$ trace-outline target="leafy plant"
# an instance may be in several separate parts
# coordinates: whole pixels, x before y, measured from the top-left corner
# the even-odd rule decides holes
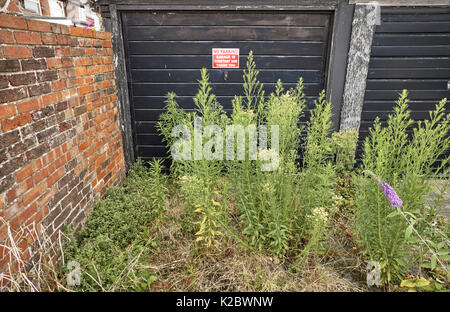
[[[412,136],[408,135],[414,122],[409,117],[407,93],[405,89],[401,94],[392,114],[388,118],[386,126],[382,126],[378,117],[364,143],[364,149],[362,157],[362,170],[374,172],[396,190],[403,203],[402,208],[403,213],[410,218],[410,223],[417,229],[418,233],[431,241],[434,235],[429,230],[429,224],[435,221],[435,209],[429,206],[427,200],[432,192],[430,175],[436,176],[440,173],[447,174],[449,169],[445,167],[448,162],[448,150],[450,146],[450,140],[448,136],[450,115],[446,114],[444,109],[446,100],[441,101],[430,114],[430,119],[424,122],[419,122],[412,132]],[[419,238],[412,234],[411,225],[399,214],[394,211],[375,180],[360,175],[356,180],[357,189],[356,202],[357,209],[356,218],[356,224],[359,235],[364,248],[364,255],[368,260],[380,262],[382,274],[382,283],[387,285],[400,281],[411,264],[419,262],[427,252],[421,245]],[[437,166],[436,162],[441,156],[445,157]]]
[[[139,275],[139,266],[143,254],[156,247],[151,238],[152,222],[158,219],[165,210],[167,191],[164,178],[161,171],[162,167],[159,161],[150,162],[149,168],[145,167],[143,162],[138,160],[131,168],[123,188],[115,187],[108,189],[104,199],[95,203],[95,208],[89,216],[83,228],[77,234],[71,234],[71,240],[66,242],[64,252],[67,261],[77,261],[80,265],[82,276],[81,286],[77,289],[91,291],[118,291],[134,289],[142,284],[144,277]],[[64,267],[62,273],[67,273]]]

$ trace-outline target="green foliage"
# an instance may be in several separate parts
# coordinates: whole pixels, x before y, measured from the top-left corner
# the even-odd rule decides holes
[[[159,161],[150,162],[148,169],[139,159],[132,167],[125,182],[125,186],[121,188],[115,187],[108,189],[103,200],[96,201],[94,209],[89,216],[83,228],[72,237],[71,241],[66,244],[64,253],[66,261],[76,261],[80,263],[82,274],[82,281],[78,289],[87,291],[110,290],[127,290],[134,289],[145,279],[145,275],[136,274],[130,266],[135,261],[139,261],[141,254],[155,248],[155,244],[151,239],[151,234],[152,225],[165,210],[167,191],[165,185],[166,181],[161,171],[162,167]],[[132,275],[128,270],[132,271]]]
[[[338,152],[334,152],[333,143],[330,137],[331,131],[331,104],[327,102],[325,92],[321,92],[311,113],[311,118],[306,129],[298,124],[305,108],[304,80],[300,78],[295,89],[285,91],[281,80],[277,82],[276,90],[266,98],[263,89],[263,84],[258,81],[258,72],[251,52],[243,76],[243,96],[235,96],[230,120],[226,118],[220,105],[211,91],[206,70],[201,71],[202,78],[199,82],[199,90],[194,100],[197,109],[195,113],[188,114],[181,112],[175,101],[173,94],[169,94],[167,101],[167,112],[161,116],[159,127],[170,149],[173,141],[169,136],[175,123],[186,125],[193,131],[193,123],[196,117],[202,117],[204,126],[215,124],[221,128],[225,139],[225,126],[230,125],[239,126],[251,131],[247,126],[267,126],[268,142],[267,149],[259,147],[256,160],[250,159],[251,152],[249,145],[251,132],[245,133],[246,147],[244,160],[211,161],[207,160],[181,161],[172,167],[172,175],[178,179],[188,219],[199,226],[194,230],[200,242],[206,242],[206,246],[217,245],[220,235],[234,231],[228,227],[227,212],[230,208],[225,205],[225,200],[233,204],[239,216],[241,229],[246,244],[259,249],[267,250],[278,259],[284,258],[290,244],[299,245],[301,240],[308,240],[311,236],[311,232],[318,233],[317,225],[308,227],[307,217],[311,215],[313,207],[328,207],[332,203],[334,168],[333,154],[339,153],[340,159],[348,156],[350,146],[341,146]],[[262,171],[260,166],[267,163],[265,156],[275,156],[276,166],[275,171]],[[279,148],[274,149],[271,135],[272,125],[279,128]],[[300,173],[297,167],[298,152],[301,148],[305,151],[304,160],[305,170]],[[225,192],[219,188],[224,168],[226,178],[230,186],[229,191]],[[306,143],[302,145],[300,139],[305,129],[307,133]],[[236,136],[234,142],[236,150]],[[347,159],[341,161],[351,162]]]
[[[336,170],[341,174],[352,170],[355,162],[354,158],[358,137],[358,132],[353,129],[347,128],[347,129],[332,133],[332,140],[334,148],[334,152],[336,156]]]
[[[360,246],[353,241],[349,245],[361,247],[365,260],[380,262],[383,284],[424,291],[443,290],[446,270],[440,263],[449,260],[448,231],[437,212],[448,184],[448,167],[450,139],[448,135],[450,118],[445,112],[446,100],[441,101],[426,121],[415,123],[409,118],[407,92],[403,92],[385,126],[378,118],[365,141],[360,170],[353,170],[358,133],[350,128],[333,133],[331,106],[323,90],[309,112],[311,116],[305,126],[299,123],[306,109],[303,79],[299,79],[295,89],[286,90],[279,79],[273,93],[266,96],[260,83],[253,56],[250,52],[243,78],[243,94],[232,99],[233,109],[229,118],[212,91],[207,70],[202,68],[198,91],[193,100],[196,110],[189,113],[180,108],[173,92],[167,95],[166,112],[161,115],[157,126],[167,146],[171,149],[179,138],[171,136],[175,126],[183,125],[193,133],[197,122],[201,119],[203,130],[209,126],[218,127],[223,145],[212,144],[217,139],[216,134],[193,136],[188,147],[191,160],[173,161],[169,177],[163,174],[161,163],[156,161],[146,164],[139,160],[131,168],[123,188],[109,188],[103,200],[97,202],[84,227],[64,248],[65,259],[81,263],[82,283],[78,290],[148,290],[160,275],[149,269],[145,258],[159,249],[162,241],[157,241],[155,232],[169,220],[180,223],[168,231],[173,239],[178,233],[192,245],[189,256],[193,258],[186,267],[186,288],[193,289],[199,283],[196,279],[201,273],[197,265],[204,262],[197,253],[209,256],[225,251],[233,254],[232,243],[240,243],[243,247],[267,254],[276,263],[283,261],[294,271],[301,271],[305,265],[314,265],[330,254],[330,240],[340,230],[331,226],[338,221],[354,219]],[[204,151],[225,153],[227,138],[226,127],[231,125],[246,128],[244,158],[236,160],[206,159]],[[362,174],[363,170],[370,170],[394,187],[403,202],[401,210],[392,209],[376,181]],[[259,146],[256,151],[250,149],[251,129],[267,125],[267,146]],[[403,280],[412,265],[424,269],[437,280]],[[182,212],[169,210],[167,185],[169,181],[176,191],[177,204],[181,202]],[[272,126],[279,129],[279,147],[273,145]],[[269,163],[269,155],[274,161],[272,171],[265,171],[261,168]],[[439,184],[433,185],[429,176],[441,174]],[[196,140],[200,140],[201,158],[195,153]],[[343,230],[351,230],[351,224],[342,224]],[[234,152],[239,144],[234,136]],[[256,159],[250,157],[255,151]]]
[[[435,223],[436,211],[428,200],[432,191],[431,174],[448,173],[447,163],[450,140],[448,136],[450,116],[444,112],[446,100],[441,101],[430,114],[430,120],[419,122],[413,131],[412,137],[407,136],[412,127],[413,122],[409,117],[407,93],[405,89],[401,94],[394,109],[394,113],[389,115],[386,126],[382,126],[380,119],[376,119],[374,125],[364,143],[364,150],[362,158],[362,170],[370,170],[387,182],[394,188],[403,202],[401,209],[418,232],[428,240],[433,241],[436,231],[430,229],[429,223]],[[382,273],[382,283],[387,284],[400,281],[411,264],[420,261],[427,251],[415,235],[411,235],[412,230],[403,217],[392,209],[384,195],[378,187],[377,182],[373,179],[360,175],[355,182],[357,186],[356,204],[357,208],[356,224],[364,249],[364,254],[368,260],[380,262]],[[436,166],[436,159],[445,156],[440,165]]]
[[[323,90],[319,97],[315,102],[315,107],[311,112],[311,116],[306,128],[306,141],[304,145],[303,162],[303,169],[300,176],[300,186],[298,190],[299,204],[301,208],[300,212],[296,214],[296,227],[300,239],[306,239],[314,235],[317,231],[306,218],[313,214],[313,209],[320,207],[325,208],[328,214],[332,205],[334,192],[333,188],[335,183],[336,174],[335,165],[333,159],[333,142],[331,139],[332,124],[331,119],[331,104],[326,101],[326,96]]]

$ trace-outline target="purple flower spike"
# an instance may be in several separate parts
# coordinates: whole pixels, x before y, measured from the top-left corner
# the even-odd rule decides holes
[[[382,181],[378,183],[378,185],[383,192],[386,197],[390,203],[392,208],[394,208],[402,206],[402,201],[397,194],[393,188],[387,183],[384,181]]]

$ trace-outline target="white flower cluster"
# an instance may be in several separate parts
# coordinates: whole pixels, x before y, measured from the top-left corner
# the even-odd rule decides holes
[[[328,219],[328,214],[326,210],[322,207],[317,207],[313,209],[311,219],[312,217],[315,221],[319,221],[326,222]]]
[[[185,175],[180,178],[180,181],[182,185],[190,186],[200,184],[198,183],[202,182],[197,176],[193,175]]]

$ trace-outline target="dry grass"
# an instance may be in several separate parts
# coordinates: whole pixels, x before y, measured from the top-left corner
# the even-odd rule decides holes
[[[61,245],[62,232],[59,232],[58,242],[53,242],[42,228],[42,226],[36,226],[34,223],[20,227],[17,231],[13,232],[7,222],[1,217],[0,222],[5,224],[7,228],[7,236],[5,241],[0,246],[3,251],[0,255],[2,259],[6,257],[9,260],[4,271],[0,275],[1,291],[26,291],[30,292],[67,290],[58,276],[58,269],[59,263],[64,261]],[[20,246],[27,246],[26,248]]]
[[[163,223],[157,230],[160,247],[160,252],[150,255],[147,262],[152,264],[144,267],[153,272],[159,278],[150,287],[149,291],[218,291],[222,292],[239,291],[290,291],[294,292],[305,291],[331,291],[335,292],[362,291],[368,290],[360,283],[351,281],[343,277],[344,272],[340,272],[334,268],[335,263],[323,259],[319,265],[307,265],[299,272],[294,273],[290,271],[288,263],[274,263],[273,259],[263,253],[246,249],[240,244],[231,239],[223,240],[219,249],[209,250],[201,249],[196,245],[194,235],[185,232],[177,220],[184,217],[183,206],[178,202],[174,200],[168,213],[168,221]]]
[[[288,263],[275,263],[271,257],[264,255],[264,252],[246,249],[238,242],[229,238],[222,241],[219,249],[202,250],[195,241],[195,235],[183,229],[180,220],[185,217],[184,209],[179,199],[173,198],[166,216],[155,223],[152,239],[158,242],[158,248],[149,254],[139,254],[138,257],[144,259],[145,266],[138,264],[138,258],[132,260],[117,279],[117,283],[108,286],[103,285],[100,276],[86,276],[86,272],[81,267],[83,279],[89,278],[95,281],[103,291],[125,291],[121,288],[120,281],[139,269],[146,269],[158,278],[149,286],[148,291],[218,291],[222,292],[237,291],[273,291],[312,292],[331,291],[336,292],[367,291],[363,283],[349,279],[352,269],[358,273],[359,267],[357,253],[347,244],[348,240],[339,228],[339,221],[336,221],[337,233],[331,237],[330,252],[317,262],[307,264],[298,272],[291,272]],[[8,227],[8,238],[2,246],[12,260],[7,271],[0,275],[8,284],[1,290],[12,291],[74,291],[73,287],[66,287],[66,276],[61,276],[58,267],[71,259],[64,259],[62,240],[69,239],[60,233],[57,243],[52,243],[43,230],[31,224],[13,234]],[[27,238],[31,244],[31,261],[27,261],[23,250],[17,244]]]

